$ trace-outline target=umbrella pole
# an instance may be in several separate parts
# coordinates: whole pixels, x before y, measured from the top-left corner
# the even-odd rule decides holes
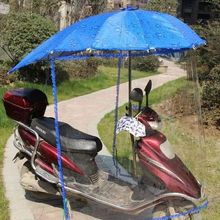
[[[59,127],[58,120],[58,106],[57,93],[56,80],[55,65],[55,61],[54,59],[50,59],[50,64],[52,83],[52,88],[54,103],[54,113],[55,117],[54,124],[56,136],[57,157],[58,167],[59,174],[58,172],[59,181],[61,185],[61,194],[63,202],[63,206],[65,218],[65,220],[70,220],[70,214],[69,209],[67,205],[66,192],[64,180],[64,176],[63,172],[62,161],[61,154],[62,156],[61,148],[61,144]]]
[[[132,84],[131,86],[131,53],[129,50],[128,55],[128,100],[129,98],[128,102],[129,100],[128,107],[128,113],[131,118],[132,115],[132,108],[130,96]]]
[[[131,51],[129,51],[128,54],[128,96],[129,98],[128,102],[129,100],[128,107],[128,114],[131,118],[132,116],[132,108],[130,96],[132,84],[131,86]],[[133,164],[133,175],[136,176],[137,172],[137,166],[136,157],[136,153],[134,137],[131,133],[130,135],[132,147]]]

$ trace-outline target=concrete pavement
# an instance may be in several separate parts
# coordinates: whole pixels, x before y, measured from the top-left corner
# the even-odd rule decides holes
[[[19,167],[11,161],[17,151],[13,145],[13,137],[11,136],[6,145],[4,157],[4,166],[3,171],[4,183],[6,191],[6,197],[8,198],[11,217],[11,220],[59,220],[63,219],[63,213],[61,200],[55,197],[36,199],[32,198],[30,194],[25,193],[19,183]],[[63,121],[84,132],[98,136],[97,125],[104,115],[114,109],[115,98],[116,90],[115,86],[86,95],[60,102],[58,106],[59,112],[59,120]],[[72,219],[80,220],[105,219],[146,219],[146,213],[143,213],[139,216],[134,217],[115,213],[105,207],[98,206],[90,201],[86,206],[77,202],[77,204],[74,199],[71,201]],[[162,74],[152,76],[132,81],[132,88],[137,87],[144,88],[149,79],[151,79],[153,84],[153,89],[158,87],[165,83],[176,79],[185,75],[184,71],[180,67],[173,63],[165,60],[163,65],[168,66],[167,72]],[[109,169],[112,163],[112,158],[104,145],[102,151],[101,151],[97,162],[104,168]],[[123,83],[120,87],[120,96],[119,105],[123,104],[128,100],[127,83]],[[53,117],[53,104],[47,108],[46,115]],[[109,160],[102,160],[106,155]]]

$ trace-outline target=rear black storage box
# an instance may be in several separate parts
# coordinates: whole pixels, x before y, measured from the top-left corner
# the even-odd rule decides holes
[[[6,92],[3,97],[3,101],[7,116],[15,120],[22,122],[26,124],[29,124],[32,118],[38,117],[42,117],[44,114],[48,103],[46,95],[41,91],[37,89],[29,89],[19,88],[21,89],[17,89],[11,90]]]

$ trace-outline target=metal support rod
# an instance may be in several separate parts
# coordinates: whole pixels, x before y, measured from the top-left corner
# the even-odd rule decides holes
[[[131,51],[129,51],[128,54],[128,114],[131,118],[132,116],[132,108],[130,96],[132,86],[131,79],[132,81],[131,76]],[[133,164],[133,175],[136,176],[137,166],[136,157],[136,153],[134,137],[131,133],[130,135],[132,147]]]
[[[190,56],[191,68],[192,80],[194,81],[195,85],[195,98],[197,106],[197,110],[196,108],[198,119],[198,129],[200,133],[201,138],[200,141],[200,145],[202,140],[204,144],[205,140],[205,133],[203,125],[203,120],[201,107],[202,103],[201,105],[200,88],[200,86],[198,77],[197,68],[197,57],[194,51],[191,51]]]
[[[38,133],[23,123],[18,121],[16,121],[17,124],[23,127],[29,131],[33,134],[35,135],[36,139],[34,146],[33,153],[32,151],[31,158],[31,165],[34,171],[36,170],[35,161],[35,160],[37,153],[40,139]],[[27,151],[24,152],[27,153]],[[28,155],[30,155],[29,152]]]
[[[131,133],[130,135],[132,146],[132,152],[133,156],[132,154],[133,158],[133,175],[136,176],[137,174],[137,168],[136,155],[136,151],[134,137]]]
[[[58,108],[57,91],[56,82],[55,63],[55,59],[51,58],[50,60],[50,64],[52,83],[52,87],[54,103],[54,113],[55,117],[54,124],[56,136],[57,157],[57,158],[59,173],[59,181],[61,184],[61,188],[63,203],[64,212],[65,216],[65,220],[70,220],[70,213],[67,204],[66,193],[64,179],[62,164],[62,159],[61,144],[59,127],[58,118]]]
[[[132,108],[130,96],[132,84],[131,86],[131,79],[132,81],[131,76],[131,53],[129,50],[128,55],[128,114],[131,118],[132,114]]]

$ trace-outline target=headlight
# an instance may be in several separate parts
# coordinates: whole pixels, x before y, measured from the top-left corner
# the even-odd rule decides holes
[[[175,154],[168,140],[165,141],[165,142],[160,145],[160,149],[165,156],[169,159],[173,159],[175,156]]]
[[[160,121],[161,122],[153,121],[148,121],[148,122],[152,129],[156,130],[160,130],[162,127],[162,122]]]

